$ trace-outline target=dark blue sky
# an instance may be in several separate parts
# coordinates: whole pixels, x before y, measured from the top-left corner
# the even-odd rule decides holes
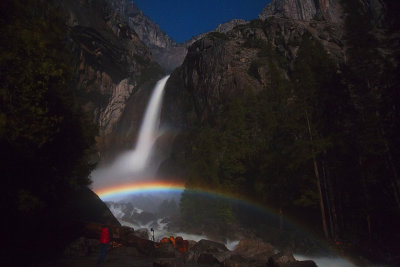
[[[255,19],[267,4],[271,0],[134,0],[137,6],[142,10],[144,14],[150,17],[165,32],[174,40],[179,43],[187,40],[196,35],[213,30],[220,24],[235,18],[248,20]]]

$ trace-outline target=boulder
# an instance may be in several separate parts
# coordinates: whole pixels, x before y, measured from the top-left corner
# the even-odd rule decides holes
[[[267,259],[273,255],[274,255],[274,249],[272,245],[268,243],[264,243],[262,240],[256,239],[242,239],[235,248],[234,253],[242,256],[246,258],[257,260],[264,260],[266,263]]]
[[[197,260],[197,263],[202,265],[211,266],[220,266],[221,264],[221,263],[217,258],[216,256],[210,253],[202,253],[204,254],[200,254]]]
[[[281,252],[279,253],[274,255],[269,258],[267,263],[267,267],[316,267],[318,266],[314,262],[310,260],[302,261],[297,261],[291,253],[285,252]]]
[[[190,250],[198,243],[196,241],[192,240],[187,240],[188,242],[188,250]]]
[[[117,257],[123,256],[124,257],[140,257],[143,255],[134,247],[130,247],[122,246],[120,247],[114,248],[110,250],[108,254],[110,255],[114,255]]]
[[[267,267],[283,267],[290,263],[296,262],[296,260],[292,254],[287,252],[280,252],[276,254],[271,256],[268,260],[267,265]]]
[[[149,232],[147,228],[143,228],[136,230],[134,233],[136,236],[144,239],[149,239]]]
[[[133,233],[129,233],[131,234],[124,235],[120,240],[120,241],[122,245],[136,248],[142,255],[151,256],[154,252],[155,243],[152,241],[138,237]]]
[[[127,226],[123,226],[116,229],[112,229],[113,233],[113,239],[117,239],[118,240],[122,243],[126,243],[130,241],[127,240],[129,239],[131,235],[135,235],[135,232],[133,228]]]
[[[88,256],[92,254],[97,252],[99,247],[99,241],[96,239],[91,239],[83,237],[80,237],[71,243],[65,248],[64,253],[63,253],[65,257],[79,257]]]
[[[174,258],[176,255],[176,251],[173,245],[174,244],[169,243],[165,243],[155,249],[155,253],[157,258]]]
[[[217,263],[219,264],[223,262],[231,256],[231,252],[227,249],[225,245],[223,244],[208,240],[202,239],[197,243],[190,249],[188,251],[185,256],[185,261],[190,264],[204,262],[200,264],[210,264],[212,265]]]
[[[231,267],[248,267],[253,266],[249,260],[249,259],[237,254],[233,254],[232,256],[224,261],[224,266]],[[265,262],[264,265],[265,267]]]

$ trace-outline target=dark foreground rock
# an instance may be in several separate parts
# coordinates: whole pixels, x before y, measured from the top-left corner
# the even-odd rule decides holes
[[[310,260],[306,260],[304,261],[298,261],[285,265],[285,267],[318,267],[314,261]]]
[[[279,267],[284,266],[290,263],[296,262],[296,260],[292,254],[287,252],[280,252],[270,257],[268,260],[267,266],[270,267]]]
[[[79,257],[88,256],[98,251],[99,243],[100,242],[96,239],[92,239],[83,237],[81,237],[71,243],[64,251],[64,256],[69,257]]]
[[[173,267],[196,266],[214,266],[237,267],[313,267],[318,266],[312,261],[297,261],[292,254],[287,252],[274,254],[274,248],[269,244],[257,239],[245,239],[241,240],[234,251],[229,251],[224,244],[204,239],[191,245],[185,253],[180,252],[172,243],[159,243],[138,237],[134,230],[128,227],[116,227],[114,226],[112,230],[114,234],[114,238],[115,242],[109,251],[104,266],[152,266]],[[82,237],[71,243],[64,252],[64,258],[56,263],[62,266],[95,266],[99,250],[99,244],[97,239]]]
[[[230,257],[232,253],[227,249],[225,245],[213,241],[202,239],[196,244],[186,253],[185,257],[185,261],[188,263],[210,264],[211,265],[220,264]]]
[[[136,229],[135,234],[136,236],[141,238],[144,239],[149,239],[149,232],[147,228],[142,228],[137,230]]]
[[[267,259],[273,255],[274,255],[274,249],[272,245],[268,243],[263,242],[262,240],[254,239],[242,239],[238,244],[235,249],[234,252],[236,254],[241,255],[247,258],[255,260],[263,260]]]
[[[274,255],[269,258],[266,266],[269,267],[316,267],[318,266],[314,262],[310,260],[302,261],[297,261],[291,253],[285,252],[281,252]]]
[[[156,256],[156,257],[161,258],[174,258],[178,255],[177,254],[176,250],[172,244],[163,244],[163,245],[159,247],[155,250]]]

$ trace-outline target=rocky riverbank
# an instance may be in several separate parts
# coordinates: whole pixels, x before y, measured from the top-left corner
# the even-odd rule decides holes
[[[113,245],[110,249],[104,266],[219,266],[262,266],[277,267],[318,266],[312,261],[297,261],[290,252],[278,252],[273,246],[258,239],[242,239],[233,250],[229,250],[224,244],[204,239],[197,242],[191,241],[186,242],[187,246],[184,250],[178,250],[178,245],[174,243],[163,243],[155,242],[139,237],[140,233],[135,232],[134,229],[124,226],[113,226],[112,229],[114,237]],[[99,243],[95,237],[101,226],[99,224],[91,223],[86,225],[86,230],[82,236],[70,244],[65,250],[62,258],[52,262],[46,263],[46,266],[95,266],[99,248]]]

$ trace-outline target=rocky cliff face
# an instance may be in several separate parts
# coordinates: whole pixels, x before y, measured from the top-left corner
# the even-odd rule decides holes
[[[233,20],[220,24],[217,27],[213,32],[226,33],[231,30],[236,26],[248,23],[249,22],[242,19],[233,19]],[[206,32],[193,37],[189,40],[184,43],[184,45],[188,48],[195,42],[207,36],[210,32]]]
[[[152,59],[151,52],[130,27],[126,15],[126,1],[114,0],[92,1],[77,1],[69,0],[61,3],[68,16],[67,23],[70,28],[69,36],[70,40],[69,44],[75,56],[77,79],[78,95],[84,109],[93,115],[93,119],[99,127],[99,134],[98,143],[100,151],[107,150],[109,139],[114,139],[119,122],[127,107],[129,99],[134,95],[145,98],[149,95],[152,85],[162,74],[162,70]],[[133,143],[138,128],[133,128],[130,132],[126,133],[128,144]],[[142,113],[144,107],[140,105],[129,109],[135,114]],[[140,118],[138,118],[138,126]]]
[[[296,20],[307,21],[315,20],[316,21],[325,21],[330,23],[339,24],[344,22],[345,13],[340,0],[272,0],[270,4],[268,4],[260,14],[259,17],[262,21],[271,16]],[[385,5],[382,0],[359,0],[365,8],[369,10],[376,21],[382,20],[383,12]]]
[[[228,23],[229,27],[221,24],[216,31],[225,34],[205,34],[198,37],[188,49],[188,53],[181,67],[173,73],[167,86],[166,102],[173,101],[174,105],[166,104],[163,114],[165,121],[179,127],[190,127],[191,123],[204,120],[211,114],[218,112],[220,108],[231,99],[249,88],[256,92],[267,86],[270,79],[267,66],[259,66],[257,70],[259,78],[255,78],[249,74],[249,70],[259,59],[260,48],[252,42],[261,42],[271,44],[274,51],[281,57],[280,69],[286,78],[290,72],[302,38],[308,34],[320,42],[332,57],[339,63],[346,61],[346,45],[344,41],[344,19],[346,15],[338,0],[307,0],[303,1],[291,0],[274,0],[267,5],[259,16],[260,20],[247,23],[239,20]],[[374,22],[378,29],[384,13],[384,4],[379,0],[362,0],[362,5],[373,16]],[[380,37],[379,28],[375,34]]]
[[[186,49],[184,45],[175,42],[166,34],[161,30],[159,26],[155,23],[140,10],[138,8],[132,1],[125,1],[126,8],[125,12],[125,16],[127,16],[129,22],[129,26],[138,34],[139,39],[143,41],[148,46],[152,53],[153,57],[163,68],[166,72],[170,72],[181,64],[186,54]]]
[[[182,65],[173,72],[166,86],[161,122],[176,130],[193,130],[196,126],[204,124],[213,125],[218,123],[218,116],[234,98],[242,96],[246,91],[251,90],[256,94],[269,86],[272,79],[268,59],[271,53],[265,50],[268,45],[276,56],[273,63],[281,73],[283,77],[288,77],[293,68],[294,61],[303,38],[312,38],[320,41],[331,56],[339,63],[345,60],[345,47],[342,41],[343,37],[343,27],[339,24],[313,20],[309,21],[289,19],[277,16],[273,16],[263,21],[257,20],[232,27],[226,33],[216,32],[203,35],[202,39],[196,41],[189,47],[187,55]],[[184,173],[178,173],[181,168],[178,162],[180,157],[185,158],[185,154],[181,152],[184,145],[178,137],[172,148],[175,158],[168,158],[159,169],[159,174],[174,177],[184,176]]]
[[[187,48],[194,42],[205,36],[205,34],[201,34],[181,44],[175,42],[165,33],[161,30],[159,26],[148,17],[132,2],[128,2],[124,5],[126,6],[124,16],[128,18],[129,25],[137,34],[140,40],[142,40],[150,50],[155,61],[157,61],[163,68],[167,72],[172,72],[177,67],[181,65],[187,53]],[[236,19],[219,25],[215,31],[220,32],[226,32],[238,25],[246,23],[246,21],[238,19]]]
[[[126,14],[128,17],[129,22],[129,26],[136,31],[139,37],[144,43],[150,47],[157,47],[166,48],[174,46],[176,44],[167,34],[163,32],[157,24],[153,22],[150,18],[143,14],[143,12],[132,2],[127,3],[127,10]]]
[[[234,19],[232,20],[218,25],[215,31],[218,32],[222,33],[226,33],[231,30],[235,27],[239,25],[242,25],[248,23],[248,22],[242,19]]]
[[[208,120],[213,114],[217,114],[225,104],[235,97],[250,89],[257,93],[267,86],[270,80],[269,70],[266,64],[259,64],[261,51],[266,44],[271,44],[273,49],[280,58],[279,62],[275,62],[284,76],[288,76],[302,39],[307,35],[319,40],[333,57],[339,62],[344,59],[343,45],[341,41],[342,29],[325,23],[310,22],[299,23],[292,20],[274,17],[267,21],[258,21],[238,26],[226,33],[210,33],[190,46],[184,62],[172,75],[167,85],[164,106],[162,115],[165,122],[178,128],[186,128],[200,121]],[[252,68],[257,74],[251,73]]]
[[[304,1],[296,0],[272,0],[270,4],[266,6],[262,12],[259,16],[260,19],[264,20],[268,17],[273,16],[298,20],[304,20],[308,21],[313,20],[325,20],[330,22],[337,23],[342,22],[343,18],[343,13],[339,4],[339,0],[308,0]]]
[[[187,51],[187,47],[206,34],[201,35],[183,44],[177,44],[171,39],[131,1],[124,0],[78,1],[69,0],[60,2],[67,14],[67,23],[70,28],[70,45],[75,57],[78,79],[77,84],[79,97],[85,110],[92,114],[95,122],[99,127],[98,148],[100,152],[108,151],[110,155],[122,149],[130,148],[134,144],[143,113],[153,85],[162,75],[163,71],[155,61],[159,63],[166,72],[170,72],[182,63]],[[246,22],[242,20],[235,20],[219,25],[216,31],[225,32],[238,25]]]

